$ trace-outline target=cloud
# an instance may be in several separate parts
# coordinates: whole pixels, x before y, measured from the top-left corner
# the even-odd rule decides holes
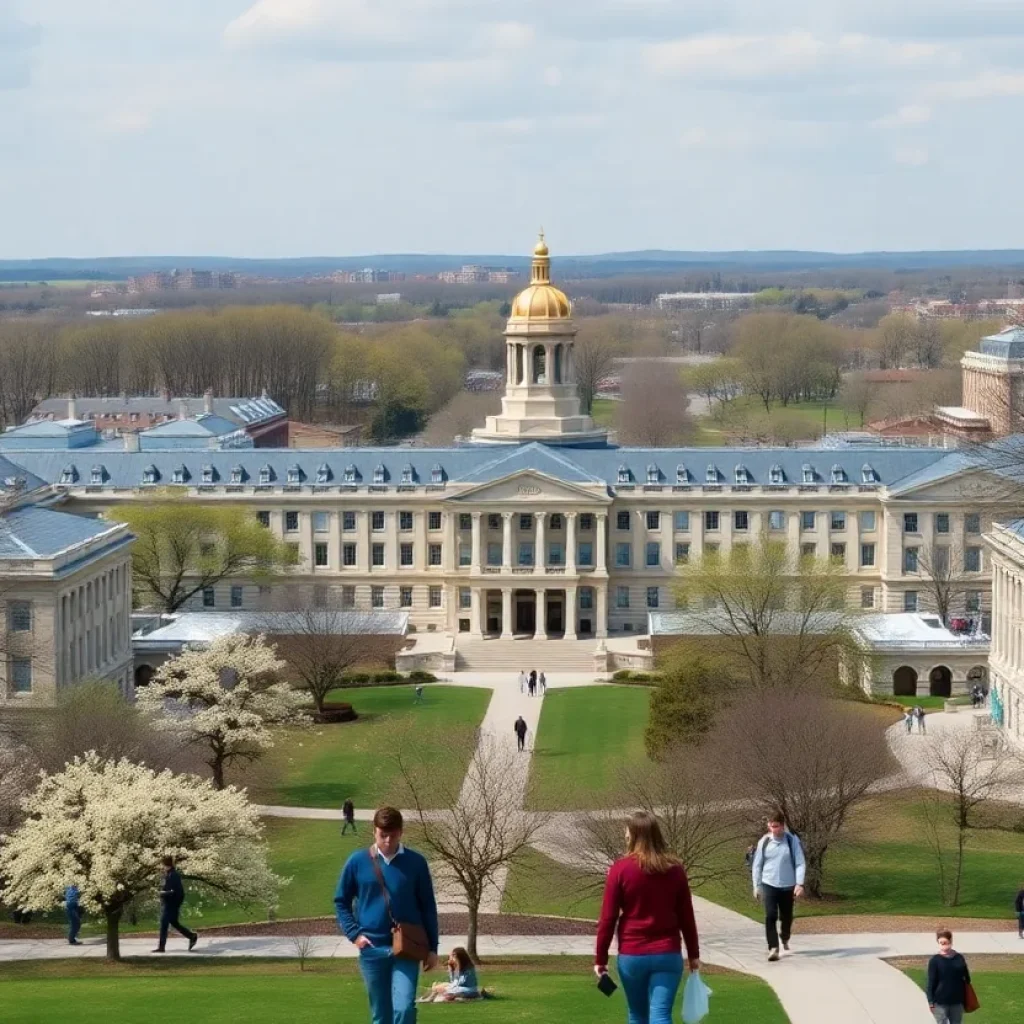
[[[938,97],[963,100],[981,100],[994,98],[1024,96],[1024,74],[988,70],[970,78],[937,84],[931,89],[931,93]]]
[[[149,126],[151,119],[149,114],[140,110],[125,109],[108,113],[100,121],[100,130],[107,134],[114,135],[131,135],[143,133]]]
[[[878,119],[875,123],[884,127],[897,127],[909,125],[922,124],[929,122],[933,119],[933,110],[929,105],[916,103],[902,106],[894,113]]]
[[[920,167],[926,165],[929,161],[930,155],[927,149],[922,146],[901,146],[893,150],[892,156],[894,161],[898,164],[910,167]]]
[[[41,40],[40,28],[23,20],[17,13],[12,0],[0,0],[0,89],[13,89],[25,87],[29,84],[38,46]]]

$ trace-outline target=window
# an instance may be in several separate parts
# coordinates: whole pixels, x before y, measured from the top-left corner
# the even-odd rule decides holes
[[[519,542],[518,551],[518,565],[522,567],[534,566],[534,550],[533,543],[528,541]]]
[[[550,517],[550,529],[553,531],[561,531],[563,528],[563,518],[562,514],[554,513]]]
[[[317,567],[327,567],[329,563],[328,544],[324,542],[319,542],[314,544],[314,565]]]
[[[300,468],[295,464],[287,469],[287,483],[291,485],[300,484],[302,475]],[[205,466],[204,469],[204,483],[205,479]]]
[[[28,658],[12,658],[10,662],[10,672],[11,688],[14,693],[30,693],[32,689],[32,661]]]
[[[78,475],[76,468],[70,464],[62,470],[60,477],[60,484],[71,484],[77,481]]]
[[[442,544],[428,544],[428,566],[440,566],[442,563]]]
[[[800,547],[801,558],[815,558],[817,554],[817,546],[813,543],[803,543]]]
[[[859,521],[860,529],[865,532],[873,532],[876,528],[876,515],[875,511],[861,511],[859,514]]]
[[[814,484],[816,481],[816,477],[815,472],[812,466],[808,464],[804,464],[802,467],[802,474],[801,479],[804,484]]]
[[[519,527],[521,531],[526,532],[533,529],[533,515],[528,513],[522,513],[519,518],[520,520]]]
[[[749,513],[746,511],[735,511],[733,514],[733,526],[736,531],[747,531],[749,528]]]
[[[472,593],[470,588],[459,588],[459,608],[464,610],[466,609],[470,609],[472,605]]]
[[[7,605],[8,617],[8,629],[12,632],[28,632],[32,630],[32,605],[30,601],[22,600],[10,600]]]
[[[442,601],[442,588],[439,586],[430,586],[428,589],[428,608],[440,608]]]
[[[589,588],[582,588],[579,592],[579,606],[581,610],[593,610],[593,590]]]
[[[356,544],[352,543],[347,543],[343,545],[343,557],[342,562],[345,567],[354,567],[356,564]]]
[[[472,518],[470,513],[459,513],[459,529],[465,531],[470,530],[472,525]]]
[[[653,464],[647,466],[646,475],[646,480],[649,485],[657,485],[660,481],[660,472],[657,466]]]
[[[355,608],[355,587],[350,585],[342,586],[342,607],[346,609],[351,609]]]
[[[677,484],[684,485],[688,484],[689,480],[689,474],[684,465],[681,464],[677,466],[676,473],[676,480]]]
[[[861,545],[861,556],[860,563],[862,567],[873,567],[875,564],[875,544],[871,543],[866,543]]]
[[[209,541],[200,542],[200,554],[202,558],[212,558],[215,554],[216,550],[216,546],[215,542]]]
[[[382,511],[373,511],[371,514],[371,529],[377,532],[385,530],[385,513]]]
[[[399,606],[403,608],[408,608],[412,607],[413,601],[413,588],[410,586],[404,586],[400,588],[399,602]]]
[[[846,513],[833,511],[830,515],[830,529],[833,531],[844,531],[846,528]]]
[[[344,511],[342,514],[342,529],[347,532],[354,531],[356,528],[356,513],[353,511]]]
[[[440,464],[436,464],[432,467],[431,474],[431,480],[432,484],[443,484],[445,477],[444,468]]]
[[[631,563],[631,545],[628,543],[618,543],[616,546],[616,553],[615,564],[619,567],[629,567]]]
[[[329,467],[325,464],[321,464],[317,469],[316,474],[316,482],[319,484],[324,484],[328,483],[331,477],[331,472]]]
[[[459,545],[459,566],[471,566],[471,545],[463,543]]]
[[[935,532],[938,534],[948,534],[950,531],[950,518],[948,513],[937,513],[935,516]]]
[[[143,470],[143,483],[148,484],[153,484],[157,482],[158,474],[156,467],[152,465]]]
[[[784,530],[786,526],[786,515],[784,511],[778,510],[769,511],[768,520],[769,530],[779,531]]]
[[[259,525],[265,528],[270,528],[270,511],[258,511],[256,515],[257,521]]]
[[[646,593],[646,604],[648,609],[657,609],[659,606],[659,588],[655,586],[651,587],[648,587]]]
[[[903,514],[904,533],[916,534],[918,531],[918,514],[913,512]]]
[[[500,566],[502,563],[502,542],[489,542],[486,547],[486,564],[489,566]]]
[[[375,609],[384,609],[384,587],[377,585],[371,587],[371,607]]]
[[[497,531],[502,529],[502,523],[500,514],[487,514],[487,530]]]
[[[646,514],[646,525],[648,530],[656,530],[660,529],[660,512],[654,511],[648,511]]]
[[[935,547],[932,553],[932,575],[937,578],[941,579],[947,576],[950,568],[950,550],[948,546]]]
[[[315,533],[326,533],[329,529],[330,514],[327,512],[314,512],[312,517],[313,519],[313,528]]]
[[[442,529],[442,517],[440,511],[430,511],[428,514],[428,530],[435,531]]]
[[[967,591],[965,595],[965,610],[968,612],[976,613],[981,611],[981,603],[982,595],[981,591]]]
[[[967,547],[964,552],[964,570],[968,572],[977,572],[981,571],[982,565],[982,555],[980,547]]]
[[[404,485],[410,485],[415,483],[415,474],[412,466],[406,463],[401,472],[401,483]]]
[[[916,547],[907,547],[904,552],[904,563],[903,568],[905,573],[915,573],[918,571],[919,555],[919,549]]]
[[[678,532],[689,532],[690,526],[690,513],[687,511],[676,511],[674,514],[674,529]]]
[[[564,565],[564,545],[559,542],[553,542],[548,545],[549,556],[547,564],[554,566],[560,566]]]
[[[704,529],[710,531],[715,531],[719,530],[719,511],[705,511],[704,516]]]
[[[411,543],[402,543],[400,546],[400,566],[405,567],[411,567],[414,563],[414,545]]]
[[[588,567],[593,565],[593,544],[590,542],[580,542],[578,545],[578,555],[577,559],[578,565]]]
[[[876,472],[870,464],[864,464],[862,467],[862,483],[869,484],[878,482],[878,476]]]
[[[413,530],[413,513],[410,511],[399,511],[399,531],[406,532]]]
[[[377,567],[383,567],[385,564],[385,555],[384,544],[376,543],[371,546],[372,556],[371,561],[372,566]]]
[[[717,468],[714,464],[709,464],[706,470],[706,482],[710,484],[717,484],[719,480],[719,472]]]
[[[981,533],[981,519],[980,514],[974,513],[965,515],[964,520],[964,525],[965,533],[975,535]]]
[[[579,522],[579,527],[581,532],[587,532],[593,530],[593,514],[584,513],[580,515]]]
[[[343,482],[347,484],[353,484],[357,482],[358,478],[358,474],[356,468],[351,464],[346,466],[343,472]]]
[[[299,511],[286,511],[285,516],[285,528],[286,532],[297,532],[299,528]]]
[[[918,593],[915,591],[905,591],[903,596],[904,598],[903,604],[905,612],[916,612],[918,609]]]
[[[784,481],[784,476],[782,468],[777,465],[773,465],[769,471],[769,483],[775,485],[781,485]]]
[[[241,608],[243,605],[243,587],[239,585],[232,585],[230,591],[230,606],[233,608]]]
[[[689,543],[678,542],[675,546],[675,559],[676,563],[686,563],[689,561],[690,547]]]
[[[738,485],[746,485],[752,483],[749,471],[744,466],[740,465],[735,468],[735,483]]]
[[[627,531],[631,529],[630,514],[628,510],[621,510],[617,512],[617,529],[620,531]]]
[[[814,511],[802,511],[800,514],[800,521],[801,531],[810,532],[816,530],[816,523],[817,513]]]
[[[646,545],[646,565],[649,567],[656,567],[660,565],[661,546],[659,542],[648,542]]]
[[[211,608],[215,607],[215,592],[213,587],[205,587],[202,592],[203,606],[207,608]]]
[[[870,609],[874,607],[874,587],[861,587],[861,599],[860,603],[862,609]]]
[[[373,472],[373,483],[376,485],[384,484],[386,480],[386,473],[384,465],[378,465]]]
[[[847,476],[845,471],[840,465],[833,465],[831,472],[831,482],[834,484],[842,484],[847,482]]]
[[[627,609],[630,607],[629,596],[629,586],[617,586],[616,591],[616,607],[620,609]]]
[[[830,558],[834,560],[845,561],[846,553],[846,547],[845,543],[832,543],[830,546]]]

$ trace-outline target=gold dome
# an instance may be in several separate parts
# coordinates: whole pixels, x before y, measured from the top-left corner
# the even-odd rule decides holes
[[[568,319],[571,315],[571,307],[568,299],[564,293],[550,283],[550,264],[549,251],[542,231],[535,247],[531,271],[531,284],[518,294],[512,304],[510,320],[537,320]]]

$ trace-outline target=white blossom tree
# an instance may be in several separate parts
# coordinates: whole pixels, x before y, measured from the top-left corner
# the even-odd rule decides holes
[[[195,899],[206,895],[275,907],[282,880],[269,869],[262,825],[257,810],[234,786],[220,791],[198,776],[159,772],[126,760],[102,760],[93,750],[53,774],[43,774],[37,789],[22,802],[27,819],[0,846],[0,870],[6,903],[27,911],[49,911],[60,905],[66,885],[77,884],[84,909],[105,917],[107,958],[120,959],[119,926],[123,911],[134,898],[155,896],[161,879],[161,858],[173,855]]]
[[[287,683],[277,682],[277,674],[285,667],[264,637],[238,634],[219,638],[203,648],[188,649],[159,668],[148,685],[137,694],[141,710],[152,715],[157,726],[175,733],[185,742],[206,748],[206,762],[212,771],[215,788],[224,789],[226,768],[237,761],[254,761],[273,745],[272,726],[309,724],[310,718],[305,712],[310,699]]]

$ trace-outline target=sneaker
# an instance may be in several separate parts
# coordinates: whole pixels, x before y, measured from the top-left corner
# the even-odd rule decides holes
[[[782,947],[787,953],[790,949],[789,941],[787,940],[783,940],[782,943]]]
[[[188,945],[188,951],[192,951],[198,941],[198,933],[193,933]]]
[[[166,952],[167,951],[163,948],[156,948],[151,951],[151,953],[158,954],[156,953],[162,954]]]
[[[69,944],[75,946],[83,945],[80,941],[76,940],[69,940]]]
[[[773,948],[769,950],[767,958],[769,962],[777,962],[780,958],[780,954],[778,948]]]

